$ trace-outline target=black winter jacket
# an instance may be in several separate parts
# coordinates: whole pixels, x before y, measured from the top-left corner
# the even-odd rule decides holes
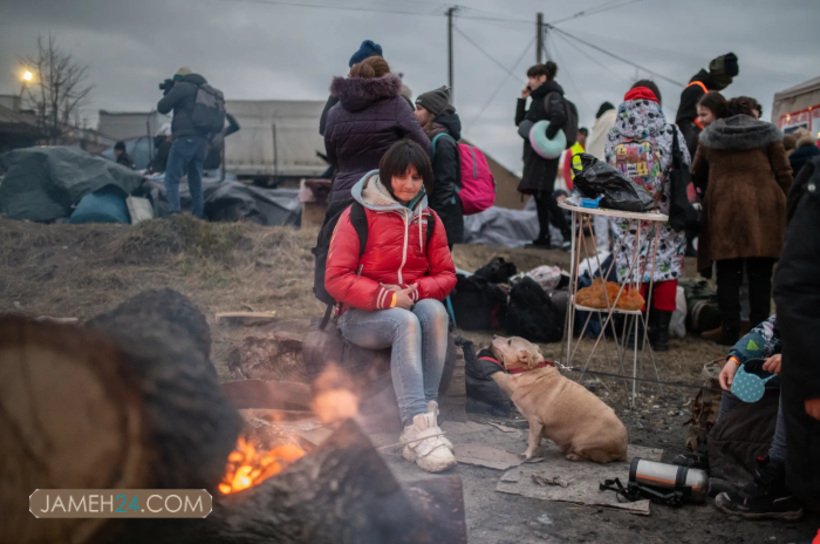
[[[457,143],[461,138],[461,125],[460,118],[452,109],[448,109],[434,120],[434,129],[430,135],[435,142],[432,158],[432,162],[434,177],[434,185],[432,193],[429,197],[429,205],[439,216],[445,228],[449,246],[463,241],[464,226],[463,221],[463,209],[458,194],[461,185],[460,156]]]
[[[196,136],[209,137],[207,133],[200,132],[194,125],[192,119],[192,114],[196,100],[197,91],[199,86],[208,83],[201,75],[191,74],[183,77],[181,81],[176,82],[172,90],[157,103],[157,112],[167,114],[173,110],[172,135],[173,139],[189,136]]]
[[[561,86],[555,81],[546,82],[530,93],[532,100],[529,110],[526,110],[526,99],[518,99],[515,123],[517,127],[525,120],[536,122],[547,119],[550,123],[546,135],[550,140],[561,129],[566,125],[567,117],[562,99],[564,92]],[[559,166],[559,158],[553,159],[545,159],[533,151],[529,139],[525,139],[523,156],[524,164],[523,176],[518,189],[521,193],[530,194],[542,191],[548,191],[552,194]],[[549,113],[545,102],[546,98],[549,103]]]
[[[369,171],[377,169],[382,156],[396,142],[407,136],[421,145],[429,154],[431,149],[430,140],[424,133],[407,101],[401,96],[402,82],[396,75],[389,74],[380,78],[334,78],[331,89],[332,95],[340,98],[340,102],[331,108],[328,114],[324,137],[329,162],[339,169],[333,183],[331,201],[350,199],[350,189]]]
[[[782,342],[781,400],[787,431],[787,481],[790,489],[802,499],[820,505],[820,422],[811,418],[805,411],[805,401],[820,398],[820,360],[817,356],[817,344],[815,338],[820,327],[820,157],[814,157],[799,174],[789,195],[789,207],[793,214],[787,228],[784,250],[776,273],[774,293]]]
[[[697,105],[700,100],[705,94],[700,85],[692,85],[687,87],[682,91],[679,106],[676,117],[676,122],[685,138],[687,146],[690,152],[690,157],[694,157],[697,149],[698,137],[702,130],[694,122],[697,117]],[[702,69],[690,79],[690,84],[697,81],[703,83],[708,90],[717,90],[717,87],[709,74],[706,70]]]
[[[789,160],[794,176],[796,177],[802,168],[813,158],[820,155],[820,149],[813,142],[812,144],[800,146],[789,155]]]

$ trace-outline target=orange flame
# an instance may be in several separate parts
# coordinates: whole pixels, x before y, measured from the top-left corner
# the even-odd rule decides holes
[[[226,473],[218,487],[223,494],[234,493],[251,487],[280,472],[288,465],[305,455],[305,451],[295,445],[287,444],[273,449],[263,454],[258,453],[254,446],[240,437],[235,450],[229,455],[226,469]]]

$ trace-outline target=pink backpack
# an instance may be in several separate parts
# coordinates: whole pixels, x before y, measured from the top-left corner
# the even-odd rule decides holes
[[[482,151],[475,147],[461,143],[456,143],[460,158],[461,188],[457,190],[462,203],[464,215],[471,215],[484,211],[493,205],[496,194],[496,185],[485,156]],[[433,157],[435,156],[436,141],[442,136],[450,137],[449,134],[442,133],[435,136],[432,141]]]

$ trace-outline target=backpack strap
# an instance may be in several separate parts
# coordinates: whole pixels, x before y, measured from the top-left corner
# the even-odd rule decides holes
[[[447,133],[446,132],[442,132],[438,134],[432,139],[431,145],[432,149],[431,160],[434,160],[435,156],[436,148],[436,143],[439,138],[443,136],[445,136],[449,137],[455,141],[455,139]]]
[[[353,201],[353,203],[349,206],[350,210],[349,218],[357,234],[359,241],[359,260],[363,255],[367,244],[369,233],[366,212],[362,204],[357,201]],[[319,327],[321,331],[324,330],[331,318],[333,309],[336,305],[329,303]],[[341,312],[342,305],[339,302],[338,307]]]

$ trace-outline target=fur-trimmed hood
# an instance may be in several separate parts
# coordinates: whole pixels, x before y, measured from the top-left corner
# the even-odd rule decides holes
[[[332,96],[339,98],[343,108],[352,112],[364,110],[372,103],[382,99],[401,96],[402,88],[402,82],[400,78],[392,73],[379,78],[341,77],[334,77],[330,90]]]
[[[703,131],[700,137],[702,144],[710,149],[744,151],[767,147],[771,144],[782,140],[783,136],[780,130],[773,124],[759,120],[747,115],[740,114],[724,119],[717,120]]]

